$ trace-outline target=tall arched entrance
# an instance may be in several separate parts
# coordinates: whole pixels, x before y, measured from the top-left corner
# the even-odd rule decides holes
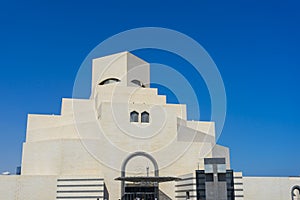
[[[161,182],[165,182],[179,180],[178,178],[172,177],[160,177],[159,174],[159,168],[157,163],[155,159],[149,154],[145,152],[136,152],[131,154],[125,158],[122,164],[121,171],[121,176],[115,179],[121,181],[121,196],[122,200],[133,200],[137,199],[144,200],[158,200],[160,195],[159,184]],[[139,156],[144,157],[151,161],[153,165],[154,169],[154,176],[140,176],[126,176],[126,167],[129,161],[134,158]]]
[[[121,179],[121,192],[122,200],[141,199],[149,199],[149,200],[153,199],[158,199],[158,184],[156,183],[144,182],[140,180],[142,182],[136,182],[133,184],[125,184],[125,180],[130,181],[130,176],[129,179],[126,179],[126,167],[129,161],[134,158],[140,156],[144,157],[151,161],[154,167],[154,173],[155,177],[159,177],[159,170],[158,165],[155,159],[149,154],[145,152],[136,152],[131,154],[123,161],[121,169]]]

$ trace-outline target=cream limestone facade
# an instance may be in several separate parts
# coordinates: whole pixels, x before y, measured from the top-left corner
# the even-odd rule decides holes
[[[123,181],[115,180],[117,178],[138,178],[161,177],[151,185],[157,188],[157,196],[149,196],[144,199],[201,199],[197,194],[197,180],[196,170],[201,171],[205,176],[211,173],[229,173],[230,168],[229,149],[215,143],[215,122],[193,121],[187,121],[186,105],[178,104],[166,104],[166,97],[157,94],[157,89],[149,88],[150,78],[150,65],[127,51],[93,60],[92,73],[91,95],[90,99],[62,99],[61,115],[44,115],[28,114],[26,141],[23,145],[21,175],[0,176],[0,200],[14,200],[95,199],[106,199],[117,200],[123,198],[130,185],[130,180]],[[232,174],[234,199],[273,199],[284,200],[291,199],[291,188],[300,183],[300,178],[274,179],[274,185],[271,178],[257,178],[243,177],[241,173],[236,172]],[[225,185],[213,186],[205,185],[207,200],[209,191],[217,187],[219,191],[229,192],[228,185],[225,180]],[[224,158],[225,163],[208,163],[218,161],[208,159],[206,166],[203,158]],[[208,172],[210,166],[217,166],[217,172]],[[146,183],[139,181],[133,185],[137,188]],[[156,183],[171,177],[173,181]],[[261,189],[261,193],[256,193],[255,189]],[[278,190],[265,190],[274,187]],[[215,185],[219,184],[214,177]]]

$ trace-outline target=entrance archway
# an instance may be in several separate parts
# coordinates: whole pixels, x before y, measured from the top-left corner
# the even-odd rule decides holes
[[[159,170],[158,165],[155,159],[149,154],[145,152],[136,152],[131,154],[126,158],[125,159],[122,164],[121,171],[121,178],[125,178],[126,174],[126,167],[129,161],[133,158],[141,156],[141,157],[145,157],[151,161],[154,167],[154,173],[155,177],[159,177]],[[125,193],[125,182],[123,179],[121,182],[121,195],[122,199]]]

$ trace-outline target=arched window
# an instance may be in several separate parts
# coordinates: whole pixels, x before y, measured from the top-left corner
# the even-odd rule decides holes
[[[145,87],[143,83],[140,81],[135,79],[135,80],[130,81],[132,82],[132,83],[141,87]]]
[[[292,194],[292,200],[300,200],[300,187],[297,185],[293,187],[291,192]]]
[[[135,111],[132,111],[130,114],[130,122],[138,122],[139,120],[139,113]]]
[[[141,113],[141,122],[144,123],[149,123],[149,113],[145,111]]]
[[[107,79],[103,81],[100,83],[98,84],[100,85],[104,85],[114,83],[120,82],[120,80],[115,78],[110,78],[108,79]]]

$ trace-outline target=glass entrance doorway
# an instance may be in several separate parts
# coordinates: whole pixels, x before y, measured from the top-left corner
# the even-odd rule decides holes
[[[125,193],[122,200],[158,200],[158,186],[156,186],[153,184],[146,184],[148,185],[140,184],[126,184],[125,189]]]
[[[181,180],[180,178],[172,177],[147,176],[145,177],[141,176],[137,177],[128,177],[122,176],[124,177],[119,177],[114,179],[117,180],[122,181],[121,188],[121,194],[122,200],[159,200],[159,194],[163,194],[159,190],[159,183],[163,182],[176,181]]]

